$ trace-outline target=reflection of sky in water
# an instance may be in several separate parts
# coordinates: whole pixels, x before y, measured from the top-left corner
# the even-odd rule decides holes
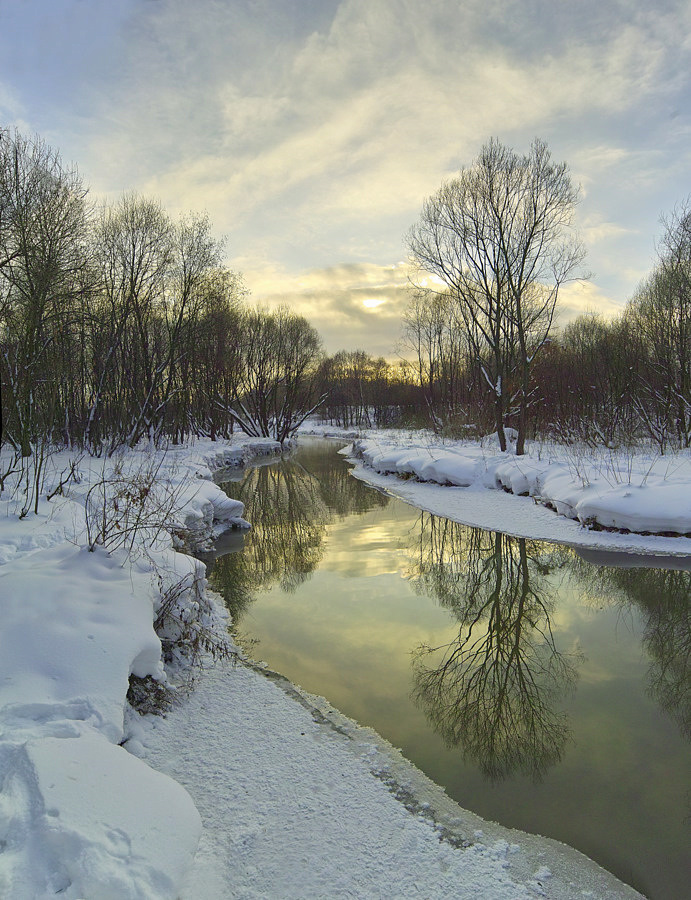
[[[309,470],[322,483],[327,507],[340,510],[338,517],[322,522],[320,554],[307,557],[309,573],[296,590],[283,591],[275,578],[260,591],[248,586],[254,599],[239,618],[239,632],[260,642],[249,651],[311,692],[323,695],[345,713],[375,728],[466,807],[505,824],[552,836],[579,848],[652,897],[679,897],[685,888],[688,836],[688,748],[678,726],[649,695],[651,659],[640,639],[648,625],[649,609],[623,600],[621,594],[592,578],[597,568],[575,560],[570,552],[533,544],[526,549],[524,575],[549,614],[556,656],[563,656],[577,676],[573,691],[566,682],[543,696],[548,711],[567,714],[569,731],[559,760],[547,764],[538,783],[518,770],[492,782],[483,777],[476,761],[463,755],[462,747],[447,747],[428,722],[430,710],[410,699],[415,686],[413,653],[422,643],[438,647],[458,639],[464,596],[473,566],[482,568],[492,556],[492,538],[480,538],[481,552],[477,555],[467,529],[437,527],[438,556],[419,536],[438,525],[408,505],[378,496],[376,506],[367,510],[369,496],[355,479],[338,477],[311,451]],[[509,616],[510,634],[518,632],[535,659],[550,658],[540,634],[526,624],[527,617],[544,626],[545,614],[538,601],[517,625]],[[257,559],[294,558],[271,544],[274,527],[259,524],[250,539],[269,543],[252,551]],[[428,565],[427,587],[442,584],[449,609],[420,585],[421,565]],[[509,565],[520,562],[517,542],[501,544]],[[487,582],[477,594],[485,602],[496,574],[489,565]],[[471,678],[481,657],[471,657],[466,674]],[[501,569],[503,597],[507,596],[507,569]],[[358,497],[350,502],[345,495],[353,485]],[[282,539],[291,540],[290,528],[281,527]],[[332,466],[344,466],[334,453]]]
[[[329,542],[320,569],[336,572],[346,575],[364,575],[373,576],[387,574],[405,575],[409,564],[406,550],[406,523],[392,517],[388,510],[378,510],[365,514],[358,519],[358,526],[354,533],[352,520],[336,522],[329,529]],[[417,514],[413,513],[410,518],[410,529],[415,526]]]

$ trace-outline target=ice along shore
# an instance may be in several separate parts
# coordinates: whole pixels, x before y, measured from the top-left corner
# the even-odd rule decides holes
[[[211,629],[223,629],[222,614],[207,593],[202,566],[174,549],[175,535],[187,530],[201,540],[234,522],[240,526],[242,512],[210,482],[211,470],[250,450],[201,443],[175,449],[161,459],[133,452],[118,462],[119,472],[106,471],[102,460],[79,460],[79,475],[49,502],[42,496],[36,515],[26,516],[18,493],[7,486],[0,535],[0,573],[5,619],[0,641],[0,894],[17,899],[58,896],[69,898],[405,896],[566,897],[634,897],[639,895],[577,852],[555,842],[490,825],[457,806],[375,734],[348,721],[319,700],[243,664],[208,665],[188,699],[164,718],[134,714],[126,701],[129,675],[171,681],[162,663],[161,635],[152,628],[171,587],[177,585],[182,611]],[[119,479],[154,472],[155,495],[175,499],[170,531],[145,530],[128,546],[93,543],[85,515],[90,487]],[[602,548],[610,533],[587,531],[588,545]],[[51,460],[57,482],[68,467],[68,458]],[[667,538],[643,538],[649,551]],[[523,500],[484,490],[515,504]]]

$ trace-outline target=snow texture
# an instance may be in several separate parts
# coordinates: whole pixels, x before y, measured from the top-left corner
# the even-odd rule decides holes
[[[615,551],[681,556],[691,556],[691,452],[671,456],[654,456],[645,453],[577,452],[572,448],[534,446],[525,456],[499,452],[492,441],[480,443],[445,442],[428,435],[426,441],[413,433],[389,431],[357,438],[346,451],[357,464],[354,475],[420,508],[470,525],[506,532],[513,535],[560,542],[575,547],[595,547]]]
[[[219,897],[254,898],[478,898],[500,900],[546,897],[556,900],[636,898],[638,894],[578,852],[559,843],[498,826],[460,808],[379,736],[342,716],[321,699],[303,693],[280,678],[274,681],[243,666],[219,665],[205,675],[187,704],[164,719],[148,717],[138,737],[146,759],[186,786],[202,814],[204,829],[197,856],[182,893],[183,900],[212,900]],[[300,701],[287,701],[286,691]]]
[[[164,453],[133,451],[108,461],[59,453],[49,458],[37,513],[22,514],[26,503],[20,473],[8,477],[0,501],[0,597],[3,619],[0,635],[0,898],[34,900],[58,896],[73,900],[247,897],[352,897],[619,898],[639,896],[579,853],[547,840],[502,829],[460,809],[384,742],[286,683],[242,666],[217,665],[204,673],[189,701],[163,718],[139,718],[125,700],[131,674],[173,686],[174,670],[163,667],[161,637],[174,636],[152,624],[173,591],[181,618],[222,634],[226,623],[206,589],[203,564],[175,549],[185,545],[207,546],[222,529],[244,525],[242,504],[228,499],[211,481],[211,471],[281,451],[274,442],[243,441],[231,446],[199,440]],[[446,481],[469,479],[463,496],[494,495],[506,503],[500,511],[504,528],[515,512],[559,518],[534,502],[477,487],[483,481],[518,477],[509,459],[491,463],[464,447],[438,456],[389,444],[385,471],[423,472]],[[588,547],[608,551],[610,534],[585,532]],[[112,505],[108,523],[98,517],[98,498]],[[133,504],[140,527],[130,532],[127,506]],[[527,481],[528,489],[546,474],[538,465]],[[447,495],[458,489],[417,484]],[[639,496],[656,495],[650,479]],[[682,500],[676,507],[684,529]],[[60,494],[45,499],[63,481]],[[63,482],[72,466],[76,478]]]
[[[22,515],[24,486],[18,474],[8,479],[0,508],[0,594],[3,622],[0,632],[0,898],[24,900],[56,896],[94,900],[176,897],[183,874],[192,862],[201,830],[200,816],[185,789],[118,745],[126,739],[126,698],[130,675],[166,682],[159,637],[152,626],[164,592],[178,585],[177,600],[181,614],[198,615],[205,596],[205,568],[197,560],[174,550],[172,536],[151,518],[122,545],[115,530],[112,547],[90,541],[84,514],[90,490],[96,484],[96,496],[127,484],[146,485],[148,476],[155,478],[144,496],[155,514],[158,504],[171,515],[166,527],[193,543],[209,544],[215,534],[233,524],[243,526],[243,504],[229,499],[211,480],[212,469],[241,464],[256,454],[281,451],[274,442],[226,447],[206,442],[160,454],[130,452],[117,460],[79,459],[77,479],[50,502],[41,498],[37,514]],[[44,498],[74,460],[66,453],[51,456]],[[205,624],[218,627],[217,618],[206,613]]]

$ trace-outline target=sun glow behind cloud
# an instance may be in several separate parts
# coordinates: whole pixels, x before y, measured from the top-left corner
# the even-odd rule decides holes
[[[378,266],[374,264],[349,264],[304,271],[295,276],[290,271],[273,267],[254,271],[246,280],[253,296],[269,309],[285,305],[311,321],[323,337],[326,351],[331,354],[343,349],[364,349],[376,356],[383,356],[391,360],[410,355],[401,343],[403,315],[412,298],[412,284],[423,282],[428,289],[442,292],[444,288],[443,282],[435,276],[423,277],[404,261],[392,266]],[[555,322],[557,327],[562,327],[581,313],[595,312],[609,318],[621,312],[621,304],[610,298],[590,281],[568,283],[561,288]]]
[[[40,35],[31,16],[11,10],[0,33],[0,115],[40,133],[77,162],[97,194],[114,197],[125,188],[157,195],[171,213],[206,209],[219,233],[228,234],[229,264],[243,272],[255,298],[269,305],[284,301],[311,318],[333,349],[360,347],[391,356],[407,297],[404,234],[417,218],[422,201],[462,165],[469,164],[491,135],[523,152],[536,134],[547,141],[556,160],[566,159],[584,194],[576,215],[594,277],[591,286],[565,292],[565,309],[574,311],[589,303],[606,312],[619,308],[652,263],[658,216],[686,196],[691,165],[689,107],[691,7],[681,0],[651,6],[640,0],[562,4],[538,0],[518,16],[512,0],[286,0],[212,0],[109,3],[95,0],[86,19],[78,0],[34,0],[25,7],[41,13]],[[17,47],[34,46],[28,70]]]
[[[369,310],[373,310],[387,302],[387,298],[380,298],[371,297],[361,300],[362,304],[365,308]]]
[[[286,269],[269,266],[251,273],[246,279],[253,296],[260,299],[261,304],[271,308],[286,305],[296,312],[307,317],[322,335],[326,351],[331,354],[344,349],[364,349],[373,355],[396,359],[395,347],[400,337],[402,317],[409,300],[409,266],[404,263],[381,266],[375,264],[357,263],[306,270],[295,275]]]

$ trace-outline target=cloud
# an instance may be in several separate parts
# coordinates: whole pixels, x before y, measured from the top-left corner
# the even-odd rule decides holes
[[[306,270],[297,275],[269,265],[254,268],[247,281],[254,302],[269,308],[285,305],[295,312],[308,318],[323,338],[326,350],[330,355],[342,349],[364,349],[376,356],[380,355],[392,360],[397,358],[397,345],[402,333],[403,316],[410,299],[410,278],[413,273],[409,263],[401,262],[390,265],[355,263]],[[585,312],[596,312],[608,319],[620,314],[624,305],[592,281],[567,283],[560,291],[556,323],[560,328]],[[636,273],[627,273],[637,280]]]
[[[25,117],[26,112],[23,107],[19,99],[15,90],[9,85],[0,81],[0,123],[3,127],[8,123],[10,123],[23,133],[28,134],[32,132],[28,122]]]
[[[584,241],[587,246],[601,245],[605,242],[627,237],[635,233],[634,229],[629,228],[616,222],[598,221],[596,217],[591,217],[581,224],[581,235]]]
[[[556,323],[560,328],[584,313],[598,313],[607,319],[615,317],[623,311],[624,304],[613,299],[601,290],[595,283],[587,282],[576,282],[564,285],[560,291],[556,319]]]
[[[599,282],[592,301],[623,300],[650,260],[657,217],[688,192],[689,103],[691,7],[683,0],[650,5],[640,0],[583,0],[578,4],[498,0],[200,0],[97,2],[86,19],[78,0],[50,0],[30,77],[12,81],[11,65],[20,53],[0,59],[0,102],[14,117],[35,108],[68,142],[64,156],[76,160],[97,194],[113,196],[127,188],[158,196],[170,213],[207,209],[218,233],[228,234],[233,266],[242,269],[255,295],[313,310],[329,346],[371,346],[390,356],[396,310],[404,306],[405,284],[368,284],[368,273],[385,279],[388,261],[401,258],[404,234],[417,218],[423,200],[461,166],[468,165],[491,135],[523,152],[536,134],[547,140],[556,159],[568,159],[585,196],[576,214]],[[23,46],[31,32],[30,17],[13,13],[0,47]],[[51,24],[60,20],[60,43],[49,40]],[[73,56],[64,64],[63,38]]]
[[[348,264],[304,271],[295,276],[286,271],[270,267],[256,271],[246,280],[252,293],[252,299],[269,308],[285,305],[298,314],[306,316],[322,336],[327,352],[332,354],[342,349],[365,349],[373,355],[395,358],[395,345],[400,333],[403,313],[409,301],[408,286],[409,267],[404,262],[392,265]]]
[[[383,201],[397,209],[416,205],[452,163],[468,162],[482,141],[491,134],[534,127],[553,116],[594,111],[622,111],[654,89],[665,58],[656,34],[632,23],[608,40],[571,44],[521,58],[509,44],[496,47],[484,33],[480,4],[432,3],[429,12],[413,2],[368,3],[354,0],[341,3],[327,29],[278,41],[269,55],[267,38],[276,32],[269,19],[252,17],[243,3],[156,3],[133,40],[126,62],[133,72],[124,82],[121,96],[107,101],[123,139],[116,139],[123,168],[148,173],[147,184],[168,195],[188,183],[194,192],[213,181],[225,202],[246,213],[299,187],[306,202],[312,188],[312,206],[353,216]],[[498,19],[503,6],[494,4],[493,16]]]

